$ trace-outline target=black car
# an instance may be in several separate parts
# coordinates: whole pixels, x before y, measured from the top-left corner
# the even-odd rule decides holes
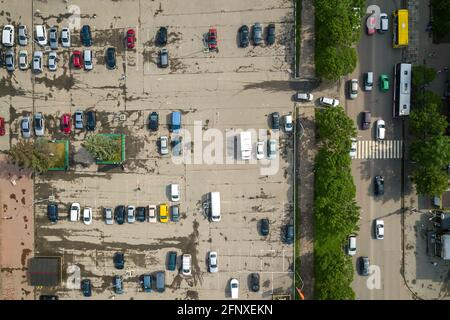
[[[85,297],[91,297],[92,295],[91,281],[88,279],[83,279],[81,282],[81,288],[82,292]]]
[[[246,25],[244,25],[240,27],[239,32],[239,46],[242,48],[248,47],[250,41],[249,38],[249,27]]]
[[[149,129],[153,131],[157,131],[159,126],[159,116],[157,112],[152,112],[149,117]]]
[[[122,252],[116,252],[114,255],[113,259],[115,268],[118,269],[124,269],[124,262],[125,264],[124,255]]]
[[[273,112],[271,116],[272,116],[272,129],[277,130],[279,130],[280,126],[280,116],[278,112]]]
[[[121,205],[115,208],[115,219],[118,224],[121,225],[125,222],[125,206]]]
[[[173,222],[179,222],[180,216],[179,210],[179,206],[177,205],[173,205],[171,208],[171,218]]]
[[[384,179],[383,177],[378,175],[378,176],[375,177],[375,195],[379,196],[384,194]]]
[[[250,289],[254,292],[258,292],[260,289],[260,277],[258,273],[251,273],[249,277],[250,277]]]
[[[285,237],[284,239],[286,244],[292,244],[294,241],[294,226],[292,225],[286,225],[285,228]]]
[[[136,220],[140,222],[145,222],[146,218],[146,208],[144,207],[137,207],[136,210]]]
[[[88,111],[87,114],[87,119],[86,128],[87,130],[94,131],[96,127],[96,118],[95,111]]]
[[[92,39],[91,30],[89,25],[83,25],[83,26],[80,31],[80,33],[81,41],[84,46],[88,46],[88,47],[92,45]]]
[[[58,208],[57,204],[53,203],[50,203],[47,208],[48,217],[50,221],[56,223],[58,219]]]
[[[267,30],[267,38],[266,40],[268,45],[271,45],[275,43],[275,24],[269,24]]]
[[[162,46],[166,45],[167,44],[167,40],[168,36],[167,35],[167,28],[165,27],[160,27],[160,29],[158,31],[156,39],[157,45]]]
[[[269,221],[267,218],[263,218],[265,219],[261,219],[260,224],[260,229],[261,235],[266,236],[268,235],[270,230]]]
[[[106,51],[106,58],[105,56],[107,66],[109,69],[113,69],[116,68],[116,52],[115,48],[111,47],[109,47]]]
[[[39,300],[59,300],[58,296],[56,295],[40,295],[39,298]]]
[[[360,257],[359,260],[359,270],[361,275],[364,276],[368,276],[369,274],[369,268],[370,264],[369,259],[368,257]]]

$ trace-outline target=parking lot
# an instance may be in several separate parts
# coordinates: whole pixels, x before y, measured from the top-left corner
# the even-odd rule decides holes
[[[183,1],[95,1],[79,0],[75,3],[34,1],[28,8],[9,0],[4,6],[10,14],[1,16],[2,24],[27,24],[31,36],[32,24],[58,25],[59,29],[72,23],[69,12],[77,5],[80,9],[80,25],[89,24],[93,32],[94,69],[88,72],[69,68],[71,52],[82,49],[78,32],[73,29],[71,50],[58,48],[59,63],[57,72],[45,71],[38,76],[17,69],[11,76],[1,69],[2,82],[7,86],[0,94],[0,108],[9,111],[10,139],[13,144],[20,138],[20,118],[27,113],[42,112],[46,119],[46,138],[67,138],[59,129],[59,118],[64,113],[72,114],[77,110],[95,110],[97,115],[97,133],[126,133],[126,171],[110,166],[97,166],[81,146],[87,131],[75,131],[70,136],[70,170],[37,176],[35,180],[35,255],[63,255],[63,282],[59,288],[36,290],[37,295],[55,293],[62,298],[79,299],[83,296],[76,280],[79,267],[81,279],[90,278],[93,285],[93,299],[147,299],[150,295],[143,293],[138,280],[141,275],[166,270],[166,290],[162,293],[151,293],[153,299],[230,299],[229,280],[236,277],[240,282],[239,299],[271,299],[273,294],[292,294],[293,246],[282,243],[282,227],[293,222],[292,175],[293,137],[281,131],[279,137],[279,150],[275,170],[261,170],[274,166],[269,160],[235,163],[234,129],[260,130],[261,138],[267,139],[268,115],[277,110],[282,116],[293,112],[292,91],[274,89],[277,83],[289,80],[293,61],[293,10],[291,1],[200,1],[185,5]],[[158,223],[138,222],[121,225],[106,225],[102,216],[102,208],[123,205],[147,206],[171,203],[167,187],[172,183],[178,183],[181,189],[180,204],[181,222]],[[184,163],[179,164],[171,155],[161,156],[158,151],[157,139],[162,135],[170,136],[168,126],[171,111],[182,111],[182,127],[191,135],[193,141],[183,140]],[[264,27],[275,22],[277,32],[276,44],[269,46],[238,48],[237,31],[242,24],[252,25],[259,21]],[[166,269],[166,256],[169,251],[192,254],[192,277],[185,277]],[[158,48],[153,41],[159,26],[168,26],[169,68],[163,69],[157,67]],[[205,196],[212,191],[220,191],[222,219],[218,223],[209,222],[201,205]],[[73,201],[93,209],[93,222],[90,226],[68,220],[69,207]],[[217,27],[219,52],[205,53],[202,38],[211,26]],[[46,216],[47,198],[53,194],[59,206],[60,221],[52,225]],[[117,54],[117,70],[106,70],[104,58],[105,48],[115,46]],[[212,250],[218,252],[219,273],[207,273],[207,253]],[[125,50],[124,35],[128,28],[135,28],[137,37],[136,49]],[[261,290],[257,293],[250,291],[247,281],[251,272],[261,273]],[[111,280],[114,275],[123,275],[125,294],[115,296]],[[160,123],[159,132],[149,132],[148,118],[151,111],[159,112]],[[125,252],[125,270],[115,270],[112,259],[116,251]],[[270,219],[270,236],[264,237],[259,234],[258,221],[263,218]],[[218,132],[223,134],[221,151],[209,152],[208,147]],[[30,57],[35,43],[27,48]],[[256,137],[252,141],[254,158]]]

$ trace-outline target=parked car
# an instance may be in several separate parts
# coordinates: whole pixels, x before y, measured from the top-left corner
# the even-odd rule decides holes
[[[236,279],[234,278],[230,280],[230,287],[231,295],[232,299],[238,299],[239,295],[239,281]]]
[[[171,218],[173,222],[179,222],[180,217],[180,213],[179,210],[180,210],[178,205],[175,205],[171,206]]]
[[[57,27],[53,26],[49,29],[49,41],[50,47],[52,50],[56,50],[58,47],[58,31]]]
[[[349,98],[352,99],[356,99],[358,95],[358,80],[356,79],[351,79],[348,83],[348,90]]]
[[[177,266],[177,252],[173,251],[170,251],[168,254],[168,264],[167,269],[170,271],[175,271]]]
[[[355,138],[351,138],[351,146],[349,154],[350,154],[350,158],[352,159],[356,158],[357,154],[357,140]]]
[[[208,32],[207,42],[208,44],[209,51],[218,51],[217,34],[217,29],[215,28],[210,28]]]
[[[123,281],[121,276],[117,275],[115,277],[114,275],[113,282],[114,290],[116,294],[122,294],[124,293],[123,288]]]
[[[156,285],[156,290],[161,293],[163,293],[165,290],[165,272],[163,271],[158,271],[160,272],[156,272],[155,276],[156,280],[155,279]]]
[[[124,253],[120,252],[116,252],[113,257],[113,260],[115,268],[120,270],[124,269],[125,260],[124,257]]]
[[[260,289],[260,275],[257,273],[252,273],[249,275],[250,279],[250,289],[254,292],[258,292]]]
[[[309,102],[313,101],[314,96],[312,94],[308,93],[303,93],[297,92],[294,97],[295,102],[296,101],[303,102]]]
[[[86,129],[90,131],[95,131],[96,127],[96,116],[95,111],[91,111],[93,110],[87,112],[87,118]]]
[[[376,139],[379,140],[384,140],[385,138],[385,121],[381,119],[380,119],[376,121]]]
[[[389,89],[389,79],[388,75],[384,74],[381,74],[380,77],[380,90],[384,92],[387,92]]]
[[[83,51],[84,69],[87,71],[89,71],[93,69],[93,60],[92,51],[89,49]]]
[[[28,33],[27,28],[26,26],[21,24],[18,28],[18,37],[19,45],[22,46],[27,46],[28,42]]]
[[[20,50],[19,53],[19,60],[18,58],[19,64],[19,68],[20,70],[24,70],[28,69],[29,65],[28,58],[28,52],[25,50]]]
[[[87,225],[90,225],[92,222],[92,208],[88,207],[83,209],[83,223]]]
[[[294,241],[294,226],[292,225],[286,225],[285,227],[285,231],[284,238],[286,244],[292,244]]]
[[[115,69],[116,67],[116,52],[115,48],[111,47],[108,47],[106,51],[106,57],[105,57],[107,68],[111,69]]]
[[[79,221],[80,217],[80,215],[81,207],[79,203],[72,203],[70,210],[70,221],[74,222],[75,221]]]
[[[171,201],[176,202],[180,201],[180,197],[179,186],[178,184],[172,184],[171,183],[170,188]]]
[[[376,23],[376,19],[375,15],[371,15],[367,18],[366,27],[367,35],[374,35],[375,33]]]
[[[127,48],[129,49],[133,49],[135,47],[136,37],[134,29],[129,29],[126,34],[126,40]]]
[[[257,142],[256,151],[256,156],[257,160],[260,160],[264,158],[264,143],[263,141],[259,141]]]
[[[30,119],[27,115],[26,117],[23,117],[21,123],[21,130],[23,138],[30,138],[31,134],[31,128]]]
[[[373,85],[373,73],[374,72],[370,71],[364,74],[364,90],[367,91],[372,91]]]
[[[168,146],[168,137],[166,136],[161,136],[160,139],[160,151],[161,155],[165,155],[169,153]]]
[[[379,196],[384,195],[384,180],[383,176],[380,175],[376,175],[374,181],[375,181],[375,185],[374,189],[375,195]]]
[[[272,130],[279,130],[280,126],[280,116],[278,112],[273,112],[271,115],[272,122],[271,120],[272,126]]]
[[[159,126],[159,116],[157,112],[152,112],[149,117],[149,129],[152,131],[157,131]]]
[[[141,282],[143,291],[149,293],[152,291],[152,276],[149,274],[145,274],[147,275],[143,275],[142,278]]]
[[[355,255],[356,253],[356,248],[357,250],[356,243],[356,237],[355,235],[351,235],[348,237],[347,248],[347,254],[351,256]]]
[[[37,112],[34,117],[34,123],[35,135],[38,136],[43,136],[44,134],[45,127],[44,122],[44,118],[41,112]]]
[[[12,25],[5,25],[3,29],[2,36],[2,44],[6,47],[13,47],[14,45],[14,26]]]
[[[192,256],[189,254],[183,254],[182,257],[182,274],[185,276],[190,276],[191,274],[191,266]]]
[[[275,42],[275,37],[276,39],[275,32],[275,24],[272,23],[268,25],[267,32],[267,40],[266,40],[268,45],[273,45]]]
[[[121,225],[125,222],[125,207],[122,205],[120,205],[115,208],[115,219],[118,224]]]
[[[159,67],[164,68],[168,67],[169,65],[169,58],[167,49],[163,49],[159,51]]]
[[[362,121],[361,125],[361,129],[364,130],[366,130],[370,128],[371,122],[371,112],[369,111],[363,111],[361,117],[361,121]]]
[[[61,31],[61,41],[62,47],[67,48],[69,48],[71,45],[71,36],[70,29],[66,27],[63,27]]]
[[[49,205],[48,203],[47,211],[48,217],[51,222],[56,223],[58,219],[58,205],[55,203],[50,203]]]
[[[107,225],[111,225],[114,224],[114,220],[112,208],[104,208],[104,213],[105,221]]]
[[[376,239],[380,240],[384,239],[384,221],[381,219],[376,219],[375,222],[375,233]]]
[[[183,149],[181,139],[182,139],[181,136],[177,135],[172,137],[172,148],[173,156],[181,156]]]
[[[379,34],[380,33],[384,33],[388,31],[389,27],[389,19],[387,14],[385,13],[381,13],[380,16],[380,29],[378,29]]]
[[[57,60],[58,62],[57,53],[54,51],[53,51],[49,53],[48,58],[48,67],[50,71],[56,71],[57,69]]]
[[[322,97],[319,99],[319,103],[322,105],[334,107],[337,107],[339,104],[340,103],[338,99],[330,98],[326,97]]]
[[[270,228],[270,223],[268,219],[266,218],[264,218],[260,220],[260,229],[261,235],[266,236],[269,234]]]
[[[267,150],[267,154],[269,159],[272,160],[276,159],[277,151],[278,147],[277,144],[277,140],[275,139],[269,139],[268,142]]]
[[[157,222],[157,218],[156,207],[155,205],[149,205],[148,208],[148,222],[152,223],[156,223]]]
[[[37,42],[40,46],[46,46],[47,44],[47,34],[46,27],[43,25],[36,25],[35,28],[35,38]]]
[[[369,258],[364,256],[359,258],[359,270],[361,275],[364,276],[368,276],[369,274],[369,269],[370,265]]]
[[[14,53],[12,50],[8,50],[5,55],[5,63],[7,71],[12,72],[15,70],[15,58]]]
[[[91,297],[92,295],[92,290],[91,281],[88,279],[83,279],[81,282],[81,288],[83,295],[83,296],[87,297]]]
[[[4,136],[6,132],[5,127],[5,119],[2,117],[0,117],[0,136]]]
[[[83,45],[88,47],[92,45],[92,39],[91,30],[89,25],[83,25],[80,31],[80,35],[81,41]]]
[[[83,67],[83,63],[81,53],[79,50],[75,50],[72,55],[72,66],[77,69],[81,69]]]
[[[160,27],[159,31],[158,29],[157,38],[156,36],[157,42],[156,40],[157,45],[162,46],[166,45],[167,43],[168,34],[167,29],[166,27]]]
[[[71,123],[70,114],[66,113],[62,115],[61,120],[61,130],[66,134],[70,134],[71,132]]]
[[[75,129],[83,129],[84,127],[84,118],[83,111],[77,110],[74,115]]]
[[[42,72],[43,70],[43,62],[42,64],[43,56],[43,52],[41,51],[35,51],[33,55],[33,73],[35,73],[37,74]]]
[[[135,218],[135,206],[131,205],[128,205],[127,210],[127,222],[130,223],[134,223],[136,219]]]
[[[285,132],[292,132],[293,128],[293,122],[292,115],[286,115],[284,118],[284,128]]]
[[[167,223],[169,219],[168,214],[168,208],[167,204],[161,204],[159,207],[159,219],[161,223]]]
[[[137,207],[136,210],[136,220],[140,222],[145,222],[146,218],[146,208],[144,207]]]
[[[214,273],[218,272],[218,256],[217,252],[213,251],[210,251],[208,255],[208,266],[209,272]]]
[[[260,45],[262,42],[262,27],[260,23],[256,23],[253,25],[252,34],[253,42],[255,46]]]
[[[239,45],[241,48],[245,48],[248,47],[250,41],[249,40],[249,29],[247,25],[242,25],[239,29]]]

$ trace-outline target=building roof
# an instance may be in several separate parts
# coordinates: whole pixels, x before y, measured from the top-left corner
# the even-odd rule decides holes
[[[29,282],[31,286],[58,286],[61,281],[61,257],[34,257],[29,260]]]

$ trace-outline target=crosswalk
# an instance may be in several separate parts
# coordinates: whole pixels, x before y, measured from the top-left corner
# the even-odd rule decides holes
[[[359,140],[357,142],[356,159],[401,159],[403,155],[403,140],[383,140],[379,141],[369,140]]]

